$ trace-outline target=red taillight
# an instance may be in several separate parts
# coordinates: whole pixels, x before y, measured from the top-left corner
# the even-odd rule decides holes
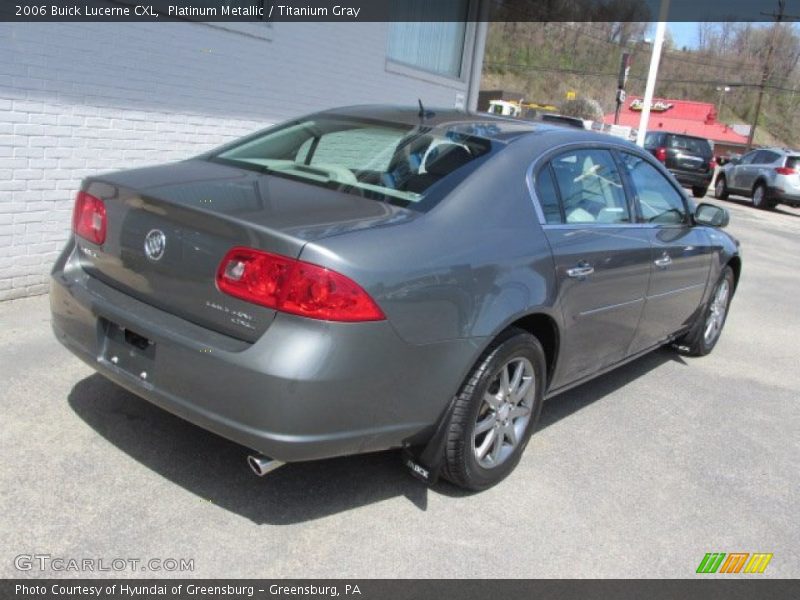
[[[103,201],[85,192],[82,191],[77,194],[75,204],[73,216],[73,230],[75,234],[87,240],[96,244],[101,245],[105,242],[106,234],[106,209]]]
[[[793,175],[797,173],[795,169],[787,167],[777,167],[779,168],[775,168],[776,173],[780,175]]]
[[[717,167],[717,163],[715,159],[712,158],[709,162],[709,170],[713,170],[712,171]]]
[[[244,247],[235,247],[226,254],[219,266],[216,277],[217,286],[222,292],[241,299],[281,311],[315,319],[350,322],[383,320],[385,316],[369,295],[357,284],[345,276],[320,266],[294,259]]]
[[[667,151],[665,147],[660,147],[656,149],[655,154],[656,159],[663,163],[666,162],[667,156]]]

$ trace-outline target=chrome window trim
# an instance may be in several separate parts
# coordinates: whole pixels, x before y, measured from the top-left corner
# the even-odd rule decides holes
[[[683,199],[687,217],[687,222],[681,223],[645,223],[641,222],[601,224],[591,223],[570,224],[564,223],[547,223],[536,190],[536,181],[535,174],[543,164],[563,151],[571,149],[604,149],[610,151],[627,152],[641,158],[651,164],[657,171],[664,167],[655,161],[651,155],[640,147],[613,141],[575,141],[557,145],[543,153],[530,164],[526,172],[526,183],[540,226],[547,229],[567,228],[571,229],[592,228],[617,228],[622,227],[633,228],[637,227],[641,228],[692,227],[691,217],[692,213],[691,207],[681,187],[676,187],[675,183],[666,177],[667,181]],[[638,198],[629,198],[633,204],[633,208],[638,208]]]
[[[559,227],[581,228],[589,226],[593,228],[600,227],[629,227],[639,225],[653,226],[650,224],[643,224],[635,222],[625,223],[599,224],[584,223],[580,224],[552,223],[547,223],[544,214],[541,204],[536,192],[536,183],[535,174],[541,166],[555,156],[569,149],[590,150],[608,150],[639,151],[640,155],[646,159],[646,155],[637,146],[632,149],[628,145],[611,141],[576,141],[557,145],[535,159],[528,168],[526,172],[526,184],[540,225],[549,229]],[[625,191],[626,200],[630,200]],[[620,177],[624,176],[620,172]]]

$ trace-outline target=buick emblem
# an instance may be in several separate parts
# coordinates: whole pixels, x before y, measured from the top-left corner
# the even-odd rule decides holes
[[[164,255],[166,244],[166,236],[161,230],[153,229],[146,236],[144,242],[144,248],[145,254],[150,260],[157,261]]]

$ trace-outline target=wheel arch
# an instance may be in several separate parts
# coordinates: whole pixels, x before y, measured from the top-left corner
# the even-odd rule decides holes
[[[546,366],[548,387],[552,379],[557,363],[561,341],[561,334],[558,324],[554,318],[545,312],[534,312],[518,318],[504,327],[494,339],[498,338],[506,331],[512,328],[522,329],[537,338],[544,350]]]
[[[734,292],[738,286],[739,281],[741,272],[741,267],[742,265],[740,256],[732,256],[726,264],[731,267],[734,275]]]

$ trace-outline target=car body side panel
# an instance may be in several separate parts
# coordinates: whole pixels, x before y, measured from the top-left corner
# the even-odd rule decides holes
[[[654,265],[647,292],[647,296],[636,338],[628,352],[633,353],[650,346],[689,326],[693,320],[704,296],[711,269],[711,249],[705,228],[685,226],[654,226],[644,228],[650,236],[652,244],[652,258]],[[661,268],[657,262],[669,257],[670,264]]]
[[[329,267],[354,279],[377,301],[400,336],[409,343],[424,344],[451,339],[492,337],[498,333],[512,315],[524,316],[533,310],[554,314],[556,284],[550,248],[538,222],[525,180],[530,153],[503,151],[488,161],[480,171],[465,180],[446,201],[421,217],[400,227],[375,228],[311,242],[302,250],[301,259]]]
[[[651,250],[647,232],[642,228],[635,225],[605,226],[566,226],[546,226],[546,232],[552,247],[560,286],[558,300],[565,324],[561,347],[562,356],[553,379],[553,386],[562,385],[621,360],[637,331],[651,270]],[[595,271],[584,278],[571,278],[566,272],[581,265],[591,266]]]

